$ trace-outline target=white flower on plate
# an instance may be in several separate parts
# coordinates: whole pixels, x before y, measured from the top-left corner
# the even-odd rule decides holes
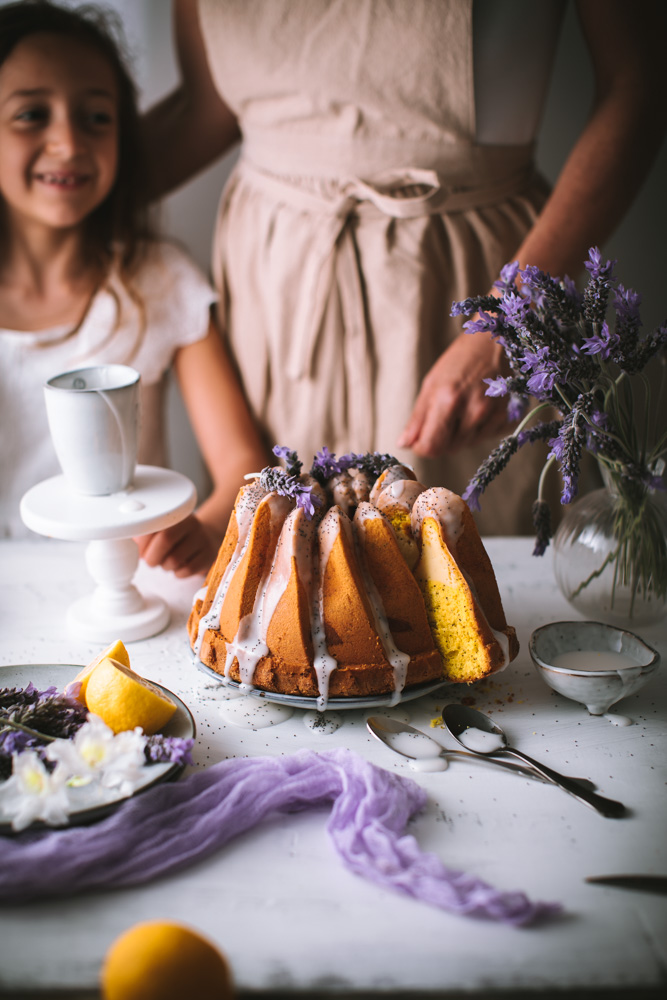
[[[143,777],[145,764],[144,747],[147,739],[140,728],[115,734],[98,716],[89,713],[88,720],[70,740],[57,740],[50,744],[46,752],[48,759],[57,763],[56,772],[61,772],[71,784],[82,784],[96,781],[105,788],[116,789],[124,796],[131,794]]]
[[[35,750],[26,750],[13,756],[13,774],[4,782],[0,784],[0,806],[11,821],[13,829],[18,832],[25,829],[38,819],[49,825],[55,826],[68,823],[69,792],[64,778],[55,771],[50,773]]]

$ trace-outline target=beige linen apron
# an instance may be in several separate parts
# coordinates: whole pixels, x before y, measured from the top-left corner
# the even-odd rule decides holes
[[[241,158],[222,197],[215,236],[213,272],[221,296],[220,317],[251,406],[270,442],[296,448],[305,465],[323,444],[335,452],[389,451],[410,464],[425,485],[445,485],[459,493],[496,442],[492,438],[475,449],[428,461],[396,446],[426,373],[462,326],[449,316],[452,302],[487,290],[514,253],[545,200],[546,186],[533,169],[533,147],[476,145],[472,55],[472,0],[230,0],[199,0],[202,28],[216,87],[238,116],[244,138]],[[477,523],[486,535],[531,532],[530,510],[544,453],[536,446],[513,460],[512,467],[485,495]]]

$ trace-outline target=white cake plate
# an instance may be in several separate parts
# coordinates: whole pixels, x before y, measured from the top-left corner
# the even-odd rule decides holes
[[[36,533],[57,539],[86,542],[86,565],[96,585],[92,593],[75,601],[67,611],[68,626],[74,635],[91,641],[110,642],[118,638],[128,642],[149,637],[162,631],[170,622],[169,608],[162,599],[154,595],[143,596],[132,582],[139,562],[138,548],[134,538],[166,528],[180,521],[193,511],[196,501],[196,491],[192,482],[182,474],[158,467],[138,465],[132,486],[123,491],[107,496],[86,496],[72,492],[63,475],[48,479],[31,488],[22,498],[20,512],[24,523]]]

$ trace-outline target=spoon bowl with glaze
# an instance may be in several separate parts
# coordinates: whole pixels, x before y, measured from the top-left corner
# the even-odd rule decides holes
[[[367,719],[367,730],[390,749],[414,762],[415,769],[424,771],[446,770],[448,757],[475,759],[479,755],[463,750],[454,750],[446,748],[430,736],[401,721],[385,716],[372,716]],[[542,780],[546,780],[532,769],[510,761],[505,761],[489,758],[489,762],[509,770]]]
[[[416,769],[432,771],[446,769],[445,748],[435,740],[426,734],[401,721],[384,716],[372,716],[367,719],[367,728],[370,733],[392,750],[414,762]]]
[[[443,710],[442,717],[449,732],[460,744],[473,753],[494,758],[497,753],[510,754],[532,767],[535,771],[608,818],[620,818],[626,814],[626,808],[622,803],[602,797],[584,787],[575,779],[565,776],[538,762],[510,745],[503,730],[482,712],[460,704],[449,704]]]

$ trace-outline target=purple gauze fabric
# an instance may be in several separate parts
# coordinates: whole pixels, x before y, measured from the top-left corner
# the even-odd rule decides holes
[[[435,855],[422,853],[414,837],[404,833],[408,820],[425,806],[427,795],[415,782],[380,769],[345,748],[321,753],[302,751],[290,756],[232,759],[195,772],[180,782],[159,785],[128,801],[112,815],[91,826],[24,834],[0,842],[0,903],[26,902],[89,890],[133,886],[189,866],[206,857],[267,816],[334,802],[327,830],[342,861],[352,871],[379,884],[457,914],[481,916],[516,925],[532,923],[561,909],[557,904],[532,902],[521,892],[500,892],[473,876],[448,870]]]

